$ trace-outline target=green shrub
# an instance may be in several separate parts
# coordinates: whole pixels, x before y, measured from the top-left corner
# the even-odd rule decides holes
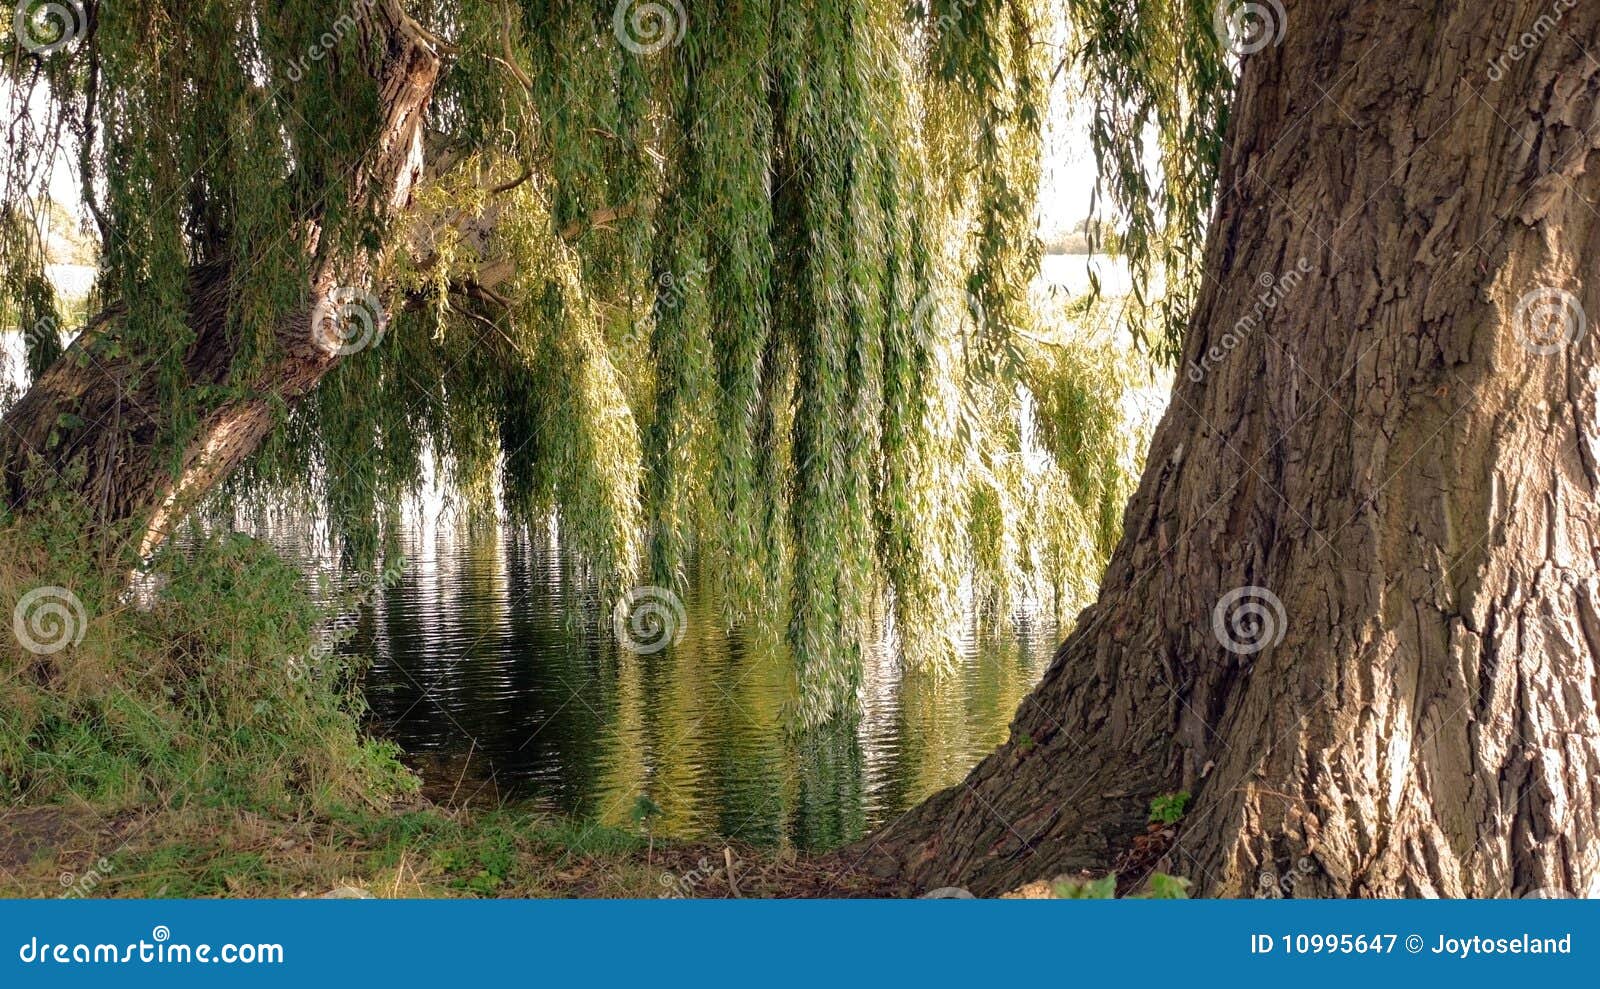
[[[1057,899],[1116,899],[1117,875],[1112,873],[1095,879],[1058,878],[1051,883],[1051,895]],[[1187,899],[1191,880],[1157,872],[1151,874],[1142,890],[1131,897],[1137,899]]]
[[[1150,822],[1166,825],[1176,824],[1183,817],[1192,798],[1189,792],[1176,792],[1155,797],[1151,802]]]
[[[329,649],[317,629],[323,617],[297,571],[260,542],[237,534],[197,537],[162,553],[129,589],[129,568],[105,559],[103,538],[91,544],[80,514],[55,509],[0,524],[0,615],[13,621],[0,635],[0,792],[15,803],[78,800],[109,808],[200,799],[220,805],[291,813],[371,802],[415,786],[415,780],[397,763],[395,747],[363,735],[352,663]]]

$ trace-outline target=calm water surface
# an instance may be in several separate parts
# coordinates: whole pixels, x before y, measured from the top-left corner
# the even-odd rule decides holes
[[[1025,621],[1004,637],[968,637],[959,670],[941,677],[903,670],[889,648],[868,653],[860,721],[798,737],[784,730],[783,707],[790,680],[787,655],[719,622],[717,602],[691,592],[684,600],[687,622],[681,642],[659,653],[641,656],[617,647],[609,615],[575,603],[571,560],[522,534],[490,528],[470,535],[448,526],[407,536],[408,565],[396,581],[354,619],[356,632],[346,647],[373,658],[364,688],[374,731],[396,741],[435,793],[531,800],[550,809],[627,827],[642,795],[659,807],[654,833],[687,839],[718,836],[823,849],[852,839],[953,782],[1003,739],[1018,703],[1042,673],[1057,639],[1054,624]]]

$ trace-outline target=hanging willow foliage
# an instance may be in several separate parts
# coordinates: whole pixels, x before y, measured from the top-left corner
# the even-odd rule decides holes
[[[1079,47],[1071,65],[1081,77],[1092,109],[1090,135],[1102,179],[1096,193],[1106,193],[1118,220],[1117,244],[1130,260],[1134,301],[1130,328],[1157,358],[1170,365],[1178,361],[1181,332],[1200,285],[1203,234],[1213,200],[1236,68],[1219,28],[1225,32],[1229,15],[1242,16],[1250,6],[1239,0],[1065,0]],[[1091,237],[1100,228],[1090,223]]]
[[[309,399],[282,408],[280,425],[226,493],[298,494],[320,502],[357,554],[373,553],[396,504],[438,479],[465,510],[558,529],[608,597],[639,583],[717,582],[728,621],[784,631],[796,658],[795,720],[815,724],[854,703],[863,641],[885,613],[913,663],[947,661],[965,607],[997,620],[1041,600],[1067,614],[1091,589],[1115,538],[1133,462],[1120,405],[1139,361],[1109,342],[1074,344],[1029,295],[1039,267],[1035,209],[1052,72],[1083,79],[1095,110],[1093,140],[1138,278],[1163,268],[1178,312],[1209,195],[1228,79],[1206,5],[1181,0],[953,0],[605,0],[345,0],[125,0],[89,4],[78,42],[58,52],[8,55],[12,108],[47,104],[51,116],[9,144],[0,289],[18,320],[54,318],[31,217],[62,132],[74,150],[85,210],[101,227],[99,298],[111,300],[117,346],[138,354],[167,411],[158,448],[177,452],[230,387],[196,389],[179,358],[196,337],[186,307],[198,276],[223,272],[235,382],[268,366],[276,319],[303,306],[317,259],[367,251],[377,256],[369,288],[387,309],[376,344],[344,358]],[[382,97],[367,67],[381,43],[362,13],[402,8],[447,56],[430,108],[424,175],[403,215],[358,208],[363,158],[382,122]],[[1065,13],[1076,34],[1064,62],[1049,43]],[[56,358],[49,343],[29,343],[34,370]],[[1152,124],[1163,182],[1149,175]]]

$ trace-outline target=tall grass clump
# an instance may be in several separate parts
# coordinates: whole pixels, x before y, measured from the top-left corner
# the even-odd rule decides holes
[[[70,505],[0,523],[0,752],[0,792],[10,803],[85,802],[104,810],[155,803],[167,807],[192,800],[266,812],[303,813],[371,803],[414,786],[391,745],[363,735],[352,661],[329,648],[318,627],[322,615],[297,571],[257,540],[231,533],[188,540],[164,552],[130,580],[133,568],[105,557],[103,540],[88,541]]]

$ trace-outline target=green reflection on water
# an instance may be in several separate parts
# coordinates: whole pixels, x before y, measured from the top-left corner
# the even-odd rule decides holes
[[[1049,624],[966,643],[961,668],[942,676],[902,671],[893,653],[870,649],[865,659],[861,713],[798,736],[785,730],[784,710],[791,679],[785,650],[744,631],[723,629],[718,602],[704,592],[687,595],[682,640],[659,652],[640,655],[618,647],[609,616],[573,604],[581,586],[562,554],[513,534],[492,531],[468,537],[456,533],[412,540],[410,568],[361,621],[349,647],[375,657],[365,685],[374,729],[398,741],[435,791],[522,798],[618,827],[634,827],[637,798],[646,794],[661,810],[649,823],[655,835],[685,838],[720,836],[820,850],[853,840],[938,789],[954,784],[1004,737],[1017,706],[1045,667],[1057,634]]]

